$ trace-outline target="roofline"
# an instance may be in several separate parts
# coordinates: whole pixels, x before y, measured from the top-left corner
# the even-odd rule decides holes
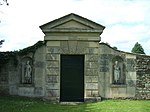
[[[104,31],[105,27],[105,26],[102,25],[91,20],[84,17],[78,15],[74,13],[69,13],[71,14],[68,14],[64,16],[58,18],[46,23],[40,26],[39,26],[42,30],[42,27],[47,26],[45,25],[50,24],[64,18],[67,18],[69,16],[76,16],[83,19],[93,23],[94,24],[95,24],[102,27]]]

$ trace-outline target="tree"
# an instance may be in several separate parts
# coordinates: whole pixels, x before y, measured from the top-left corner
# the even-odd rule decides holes
[[[4,5],[4,4],[8,5],[10,4],[6,1],[8,0],[0,0],[0,5]]]
[[[0,5],[4,5],[4,4],[8,5],[10,4],[6,1],[8,0],[0,0]],[[3,44],[4,40],[0,40],[0,48],[2,44]]]
[[[2,44],[3,44],[4,40],[0,40],[0,48]]]
[[[113,49],[117,50],[118,48],[115,46],[111,48],[113,48]]]
[[[132,49],[132,50],[130,51],[134,53],[145,54],[143,47],[141,45],[141,43],[140,45],[137,41],[136,43]]]

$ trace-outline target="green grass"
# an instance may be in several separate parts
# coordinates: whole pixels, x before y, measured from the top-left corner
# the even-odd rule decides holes
[[[0,112],[150,112],[150,99],[149,101],[145,100],[105,100],[101,102],[91,103],[86,103],[75,105],[63,105],[58,103],[56,104],[51,103],[47,101],[43,101],[39,99],[26,98],[20,97],[0,96]]]

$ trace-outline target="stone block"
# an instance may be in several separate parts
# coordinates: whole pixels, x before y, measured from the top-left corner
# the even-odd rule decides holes
[[[43,96],[44,95],[44,91],[42,87],[35,87],[35,88],[34,92],[35,96]]]
[[[98,82],[98,76],[86,76],[85,78],[87,79],[85,79],[87,83],[90,82]]]
[[[126,80],[126,82],[127,86],[134,87],[136,86],[136,80]]]
[[[86,62],[86,68],[98,68],[98,62]]]
[[[47,53],[56,54],[60,54],[61,52],[61,51],[60,47],[47,47]]]
[[[96,69],[86,69],[86,76],[91,76],[91,75],[93,76],[96,75],[94,76],[98,75],[98,70]]]
[[[61,49],[63,54],[69,54],[69,50],[68,41],[61,41],[60,45],[61,43]]]
[[[34,87],[19,87],[18,90],[18,95],[23,96],[30,96],[28,97],[33,96],[34,96]]]
[[[97,42],[89,42],[89,47],[99,47],[99,43]]]
[[[59,60],[59,55],[57,54],[53,54],[47,53],[46,56],[46,60],[53,60],[51,61],[55,60]]]
[[[77,50],[76,49],[76,54],[85,54],[86,53],[86,49],[88,45],[88,43],[86,42],[82,42],[78,41]]]
[[[135,97],[136,89],[135,87],[127,87],[127,97]]]
[[[86,90],[86,97],[91,97],[92,95],[92,91],[90,90]]]
[[[126,66],[126,70],[129,72],[135,72],[136,71],[135,68],[136,67],[135,63],[135,59],[128,58],[127,60],[126,58],[127,63]]]
[[[42,68],[40,69],[45,68],[45,62],[41,61],[35,61],[34,63],[34,67],[38,68]]]
[[[100,59],[99,62],[100,65],[103,66],[108,66],[110,62],[109,60],[105,59]]]
[[[17,73],[14,71],[10,71],[9,74],[9,78],[6,77],[8,76],[2,76],[4,75],[0,76],[0,83],[4,81],[8,81],[6,80],[9,79],[9,85],[14,85],[20,82],[19,81],[18,73]]]
[[[96,89],[98,89],[98,83],[86,83],[85,85],[85,89],[91,90]]]
[[[59,62],[57,61],[47,61],[46,64],[47,67],[59,67]]]
[[[45,55],[47,54],[43,53],[35,53],[34,58],[34,60],[40,61],[38,60],[43,61],[45,60]]]
[[[47,46],[60,46],[60,41],[47,41]]]
[[[110,93],[111,92],[110,96],[111,98],[115,98],[119,97],[118,92],[118,88],[111,88],[111,89]]]
[[[54,76],[48,75],[46,79],[46,82],[49,83],[58,83],[59,81],[59,76],[54,75],[56,76]]]
[[[50,90],[53,89],[60,89],[60,83],[49,83],[46,85],[46,89]]]
[[[109,67],[107,66],[100,66],[99,71],[102,72],[109,72]]]
[[[128,72],[126,75],[126,79],[129,80],[136,80],[136,72]]]
[[[55,67],[47,67],[46,70],[46,74],[49,75],[59,75],[59,71],[58,67],[53,68]]]
[[[108,60],[108,61],[112,60],[113,55],[111,54],[100,54],[99,56],[99,60]]]
[[[60,96],[59,93],[61,91],[57,90],[47,90],[46,92],[46,96],[51,98],[52,97],[59,97]]]
[[[126,97],[127,92],[126,88],[118,88],[118,97]]]
[[[96,90],[97,91],[93,90],[91,96],[95,97],[99,96],[99,92]]]
[[[43,46],[42,46],[37,49],[36,50],[35,54],[37,55],[40,54],[44,54],[45,52],[45,48],[46,48],[44,44]]]
[[[98,54],[98,48],[87,48],[86,50],[86,54]]]
[[[98,61],[98,55],[86,55],[86,60],[91,62],[94,61]]]
[[[11,85],[9,88],[9,94],[12,95],[18,95],[18,87],[17,89],[16,85]]]
[[[77,41],[68,41],[69,49],[69,54],[75,54],[76,52],[77,45]]]

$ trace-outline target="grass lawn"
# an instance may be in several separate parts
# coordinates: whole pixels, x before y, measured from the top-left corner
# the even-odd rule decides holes
[[[42,101],[38,99],[27,98],[21,97],[16,97],[0,96],[0,112],[150,112],[150,99],[149,101],[145,100],[105,100],[101,102],[91,103],[86,103],[75,105],[70,105],[54,104],[47,101]]]

